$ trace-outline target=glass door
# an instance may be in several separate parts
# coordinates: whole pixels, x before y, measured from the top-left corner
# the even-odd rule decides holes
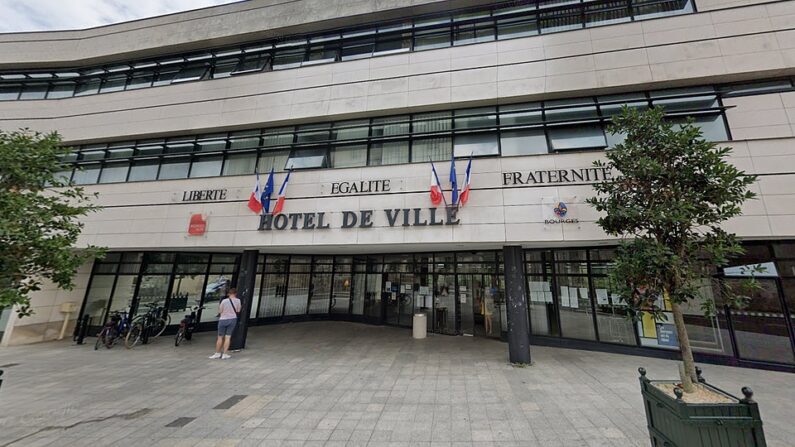
[[[433,304],[434,332],[442,334],[455,335],[456,331],[455,280],[455,276],[451,274],[447,275],[436,275],[434,291]]]

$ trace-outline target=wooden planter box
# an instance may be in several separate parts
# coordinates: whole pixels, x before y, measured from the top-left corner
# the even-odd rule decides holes
[[[682,393],[677,391],[677,399],[672,397],[654,385],[662,383],[678,383],[678,381],[652,381],[646,377],[645,368],[639,368],[641,389],[652,447],[762,447],[766,446],[758,405],[752,398],[752,391],[745,386],[742,391],[746,398],[740,399],[706,383],[701,376],[698,368],[699,382],[708,388],[734,400],[734,403],[686,403],[681,399]]]

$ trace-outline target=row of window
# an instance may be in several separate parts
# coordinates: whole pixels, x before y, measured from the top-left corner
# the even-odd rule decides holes
[[[353,29],[346,29],[317,35],[288,37],[244,46],[128,63],[74,70],[0,74],[0,100],[55,99],[221,78],[270,70],[278,70],[413,51],[418,51],[528,36],[693,12],[693,0],[537,0],[510,3],[495,7],[429,16]]]
[[[671,121],[680,121],[693,117],[709,141],[726,141],[729,136],[719,96],[713,87],[692,88],[506,105],[328,123],[313,124],[208,135],[85,145],[64,160],[69,167],[62,174],[78,184],[105,183],[239,175],[275,170],[374,166],[446,160],[454,153],[457,157],[482,156],[519,156],[571,150],[585,150],[609,148],[622,141],[624,137],[606,132],[606,127],[623,106],[641,109],[653,106],[664,107]]]

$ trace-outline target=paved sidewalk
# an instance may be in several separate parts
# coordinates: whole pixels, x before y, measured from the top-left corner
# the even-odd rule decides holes
[[[92,345],[74,346],[65,341],[0,349],[0,365],[6,365],[5,382],[0,390],[0,446],[229,446],[391,446],[395,447],[478,446],[649,446],[636,374],[637,366],[646,366],[652,378],[675,378],[677,362],[638,357],[533,346],[534,366],[518,369],[506,364],[507,345],[496,341],[466,337],[432,336],[425,340],[412,340],[409,330],[347,323],[319,322],[252,328],[248,349],[227,361],[206,359],[212,351],[213,334],[199,334],[191,344],[175,348],[171,337],[128,351],[122,347],[94,352]],[[792,446],[795,438],[795,375],[704,364],[704,374],[709,381],[739,395],[740,386],[751,385],[761,406],[769,446]]]

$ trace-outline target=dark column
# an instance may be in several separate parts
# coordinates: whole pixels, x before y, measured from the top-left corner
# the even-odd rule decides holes
[[[531,362],[529,343],[529,322],[527,306],[527,291],[523,265],[524,261],[522,248],[518,246],[505,246],[503,250],[505,274],[505,287],[508,329],[509,358],[511,363],[527,364]]]
[[[257,270],[257,265],[259,253],[257,250],[245,250],[241,258],[240,267],[237,282],[237,295],[241,302],[240,319],[233,333],[230,344],[230,350],[239,350],[245,348],[248,326],[248,322],[253,300]]]

